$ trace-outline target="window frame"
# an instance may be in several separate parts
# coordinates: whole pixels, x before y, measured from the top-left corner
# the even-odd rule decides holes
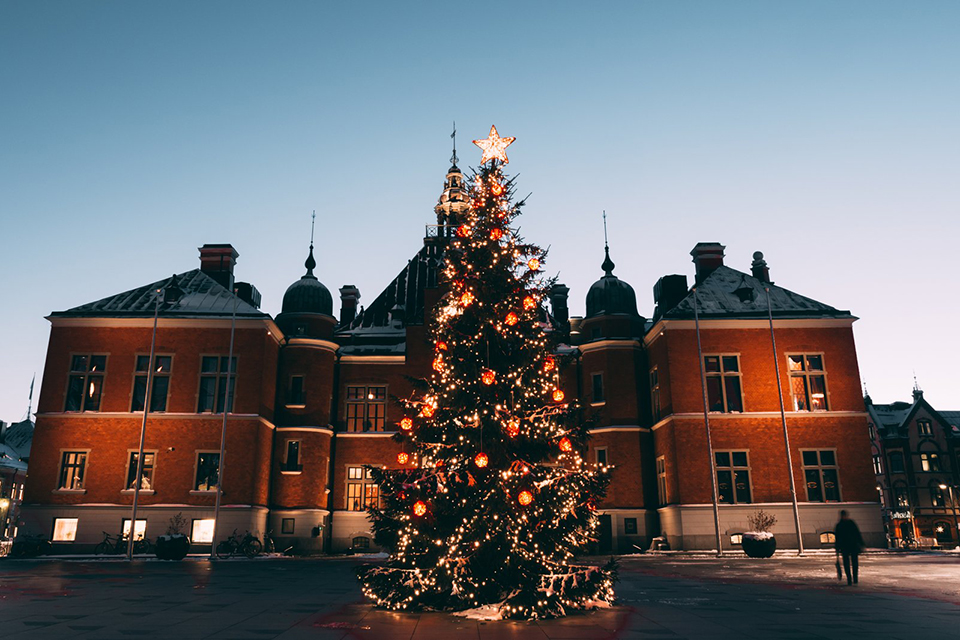
[[[89,468],[91,449],[67,448],[59,449],[59,459],[56,492],[65,493],[85,493],[87,476]],[[84,454],[79,488],[69,488],[64,486],[65,456],[68,454]]]
[[[209,540],[201,540],[196,534],[197,523],[204,522],[214,523],[214,518],[191,518],[190,540],[191,544],[204,545],[212,545],[213,541],[213,526],[211,523],[209,532],[210,538]]]
[[[54,543],[74,543],[79,529],[79,517],[53,517],[50,539]],[[72,534],[73,537],[69,539],[57,539],[57,524],[61,521],[68,522],[73,520],[74,524]]]
[[[923,473],[942,473],[942,461],[938,451],[918,451],[917,453],[920,467],[918,472]]]
[[[716,449],[714,452],[714,469],[717,474],[718,500],[720,483],[719,472],[724,471],[731,473],[731,482],[732,502],[720,500],[721,504],[741,505],[746,504],[754,504],[754,493],[752,487],[752,482],[753,476],[750,461],[749,449]],[[736,484],[738,471],[747,472],[747,490],[749,497],[749,501],[740,501],[737,495],[737,489]],[[746,465],[735,465],[733,462],[733,453],[743,453],[746,457]],[[717,454],[728,454],[730,465],[722,465],[717,462]]]
[[[808,502],[820,504],[837,503],[843,502],[843,493],[841,484],[839,459],[836,448],[805,448],[800,450],[801,463],[805,493]],[[818,471],[819,488],[822,500],[810,500],[810,488],[806,479],[807,471],[812,471],[814,470]],[[826,470],[834,470],[836,474],[836,492],[837,498],[834,500],[827,498],[827,491],[823,471]],[[818,465],[808,465],[804,459],[804,452],[816,452]],[[831,465],[822,463],[821,452],[831,452],[833,455],[834,463]]]
[[[608,449],[607,445],[602,447],[597,447],[594,449],[594,453],[596,464],[605,466],[609,465]],[[603,452],[603,459],[601,462],[601,452]]]
[[[346,476],[345,489],[345,510],[352,512],[363,512],[367,510],[368,506],[368,496],[367,487],[372,485],[376,490],[376,503],[372,506],[379,507],[381,503],[380,488],[378,484],[373,480],[371,470],[362,465],[354,464],[347,464],[345,467]],[[357,496],[351,496],[351,485],[359,486],[359,495],[360,501],[359,508],[354,508],[351,504],[351,498],[355,500]],[[351,478],[351,473],[355,470],[359,470],[359,477],[355,478]]]
[[[624,535],[638,535],[638,519],[635,517],[624,517]],[[632,530],[633,531],[628,530],[631,528],[627,525],[632,523]]]
[[[668,504],[668,491],[667,482],[666,459],[664,454],[656,458],[657,485],[658,487],[658,496],[661,506]]]
[[[216,486],[219,482],[221,469],[220,450],[195,450],[194,461],[195,461],[193,477],[194,481],[191,485],[191,494],[197,494],[208,495],[217,491]],[[218,455],[217,476],[217,481],[211,489],[198,489],[198,475],[200,468],[200,455]]]
[[[141,529],[141,522],[142,524],[142,529],[140,539],[146,538],[147,518],[137,518],[134,528],[134,536],[138,535],[138,530]],[[121,520],[120,534],[123,540],[128,540],[130,517],[123,517]]]
[[[832,405],[825,353],[813,351],[811,352],[799,352],[785,353],[787,368],[787,375],[788,389],[790,394],[792,411],[797,412],[810,413],[829,412]],[[822,376],[824,389],[823,396],[824,409],[812,409],[812,400],[813,394],[810,383],[811,376]],[[805,386],[805,400],[809,409],[798,409],[792,381],[796,378],[803,378]],[[820,357],[822,369],[811,371],[807,361],[809,357]],[[790,364],[791,358],[802,357],[803,365],[803,370],[792,370]]]
[[[295,535],[295,518],[281,518],[281,535]],[[290,523],[289,530],[287,530],[287,523]]]
[[[933,431],[932,421],[927,419],[918,419],[917,422],[917,432],[920,437],[928,438],[934,436]]]
[[[602,372],[591,372],[591,405],[594,406],[604,405],[606,402],[604,376]],[[598,399],[596,394],[598,380],[599,382],[600,397]]]
[[[202,415],[222,415],[225,410],[218,410],[220,403],[220,378],[227,378],[225,390],[224,408],[228,414],[235,412],[238,379],[239,375],[239,355],[235,352],[233,356],[233,365],[227,367],[234,369],[225,373],[220,370],[224,359],[229,358],[229,354],[209,353],[199,353],[198,378],[196,398],[196,413]],[[205,379],[215,379],[212,409],[202,411],[201,404],[203,384]],[[204,372],[203,368],[204,358],[217,357],[218,368],[216,373]],[[230,383],[231,379],[233,381],[231,394]]]
[[[345,385],[344,402],[344,431],[351,433],[379,433],[386,432],[389,394],[389,385],[385,383],[359,383]],[[370,421],[370,410],[372,406],[382,407],[383,415],[374,418],[375,422]],[[350,389],[363,389],[360,401],[350,398]],[[383,398],[370,398],[371,389],[383,389]],[[351,416],[351,407],[361,407],[361,416]],[[359,427],[354,423],[359,419]]]
[[[138,360],[142,357],[149,360],[149,353],[135,353],[130,399],[130,413],[142,413],[144,408],[136,409],[134,403],[137,398],[137,382],[140,377],[144,379],[145,388],[148,376],[151,382],[151,389],[144,389],[143,405],[147,407],[147,395],[151,396],[149,413],[166,413],[169,407],[170,389],[170,384],[174,366],[174,353],[154,353],[154,368],[156,368],[156,360],[162,357],[170,359],[169,371],[163,372],[154,371],[152,376],[149,376],[149,369],[145,371],[138,370]],[[163,409],[153,409],[155,398],[153,397],[156,391],[156,380],[161,377],[165,378],[167,383],[163,401]]]
[[[654,425],[662,419],[661,391],[658,366],[654,366],[649,371],[648,377],[651,396],[651,413]]]
[[[729,414],[742,414],[746,412],[742,373],[742,364],[740,360],[740,353],[718,353],[703,353],[703,360],[704,383],[707,388],[708,402],[709,404],[709,382],[713,379],[719,379],[720,395],[723,406],[723,410],[717,410],[710,407],[708,413]],[[737,379],[739,394],[739,410],[731,410],[728,396],[727,379]],[[736,372],[726,372],[723,359],[731,357],[736,358],[737,368]],[[718,358],[719,371],[711,372],[707,370],[707,358]]]
[[[104,397],[106,377],[109,370],[109,352],[70,352],[68,356],[68,363],[63,408],[63,413],[96,413],[102,411]],[[91,373],[97,373],[100,380],[100,387],[96,409],[87,409],[87,395],[83,390],[87,388],[89,378]],[[81,388],[80,403],[80,409],[69,409],[70,395],[72,380],[82,373],[83,381]],[[73,366],[74,357],[83,356],[88,358],[88,367],[85,372],[74,371]],[[91,372],[89,360],[96,356],[104,356],[104,366],[102,372]]]
[[[306,376],[303,374],[293,374],[289,376],[287,387],[287,393],[285,407],[288,408],[305,408],[306,406],[305,398],[306,390]],[[297,399],[293,398],[294,380],[299,378],[300,382],[299,398]]]
[[[139,449],[127,449],[127,462],[123,492],[134,493],[135,487],[131,486],[128,482],[135,471],[133,460],[134,456],[139,453]],[[140,488],[140,494],[155,492],[156,483],[155,478],[156,469],[158,460],[158,450],[150,450],[144,449],[144,458],[146,461],[146,456],[152,454],[154,459],[150,467],[150,474],[148,478],[150,485],[149,489]],[[146,470],[146,464],[144,464],[144,470]]]
[[[303,440],[300,438],[287,438],[284,441],[281,465],[281,472],[287,474],[296,474],[301,473],[303,469],[302,456],[302,446]],[[297,443],[297,464],[292,467],[289,460],[290,448],[291,443]]]
[[[887,452],[887,460],[889,473],[894,474],[904,474],[906,467],[906,458],[902,450],[897,449]],[[899,461],[898,465],[893,464],[895,459]]]

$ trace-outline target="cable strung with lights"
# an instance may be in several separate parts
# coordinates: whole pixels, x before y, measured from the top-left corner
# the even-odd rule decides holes
[[[574,559],[598,537],[596,510],[609,484],[609,467],[585,461],[588,427],[580,404],[565,397],[559,374],[567,362],[559,348],[560,335],[542,304],[555,281],[542,276],[547,251],[522,239],[513,224],[524,202],[513,202],[514,181],[501,172],[508,160],[505,151],[515,138],[501,138],[493,126],[487,139],[474,141],[483,151],[480,168],[470,177],[469,208],[450,223],[452,230],[440,276],[444,294],[433,311],[429,333],[434,347],[430,378],[418,382],[417,391],[405,403],[396,438],[403,448],[397,459],[400,469],[370,469],[380,488],[381,506],[369,510],[377,543],[391,553],[387,563],[359,569],[364,594],[381,607],[397,610],[466,610],[493,605],[502,618],[560,617],[571,611],[611,606],[617,569],[612,562],[603,567],[577,566]]]

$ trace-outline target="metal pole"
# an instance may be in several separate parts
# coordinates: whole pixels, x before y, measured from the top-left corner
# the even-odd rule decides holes
[[[161,289],[156,289],[155,311],[150,351],[148,362],[146,386],[144,394],[144,404],[139,443],[130,528],[128,538],[127,559],[132,560],[134,546],[138,505],[142,476],[146,426],[151,398],[156,340]]]
[[[718,558],[723,556],[720,530],[719,507],[719,501],[715,462],[708,414],[709,414],[704,365],[699,323],[697,289],[693,287],[693,293],[695,322],[702,392],[704,415],[704,420],[709,458],[712,489],[712,496]]]
[[[951,501],[951,508],[954,519],[954,533],[952,537],[956,537],[958,541],[955,548],[960,549],[960,518],[958,518],[958,508],[957,502],[954,496],[952,485],[948,485],[948,488]]]
[[[765,287],[770,332],[776,376],[781,418],[789,476],[790,490],[795,520],[796,531],[798,540],[798,555],[802,556],[804,552],[802,533],[796,489],[794,471],[792,464],[792,456],[789,441],[788,429],[785,417],[785,410],[778,353],[776,345],[769,287]]]
[[[212,560],[215,556],[222,492],[222,481],[224,472],[225,442],[228,416],[231,406],[231,381],[234,381],[233,360],[237,304],[238,298],[233,290],[234,299],[227,367],[227,381],[226,385],[219,457],[218,464],[218,475],[216,487],[215,513],[210,556]]]

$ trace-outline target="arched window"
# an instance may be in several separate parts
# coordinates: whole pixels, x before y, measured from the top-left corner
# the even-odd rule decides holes
[[[822,545],[833,545],[836,540],[834,532],[824,532],[820,534],[820,541]]]
[[[370,539],[365,536],[358,536],[353,538],[352,543],[352,548],[356,550],[366,550],[370,548]]]
[[[904,460],[902,452],[898,451],[894,451],[889,454],[890,464],[890,473],[904,473]]]

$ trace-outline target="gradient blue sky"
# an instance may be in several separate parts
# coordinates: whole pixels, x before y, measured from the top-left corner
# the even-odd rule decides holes
[[[876,402],[909,398],[914,371],[934,406],[960,409],[958,248],[960,185],[960,2],[675,2],[577,3],[143,2],[5,2],[0,4],[0,301],[0,418],[13,421],[24,415],[31,375],[42,374],[49,326],[43,316],[198,266],[197,247],[206,242],[232,242],[240,253],[237,275],[260,288],[266,312],[276,314],[285,287],[302,274],[312,209],[318,212],[318,276],[333,291],[346,282],[358,285],[368,304],[418,248],[448,165],[451,120],[458,121],[462,167],[480,160],[469,139],[485,136],[491,123],[518,140],[509,150],[521,194],[533,193],[521,223],[526,238],[552,248],[547,267],[571,287],[571,312],[582,315],[586,290],[602,273],[602,208],[608,212],[616,273],[634,285],[643,315],[653,313],[652,286],[661,274],[693,272],[688,252],[698,240],[727,245],[727,264],[747,271],[753,250],[764,250],[776,283],[860,316],[855,328],[863,378]]]

